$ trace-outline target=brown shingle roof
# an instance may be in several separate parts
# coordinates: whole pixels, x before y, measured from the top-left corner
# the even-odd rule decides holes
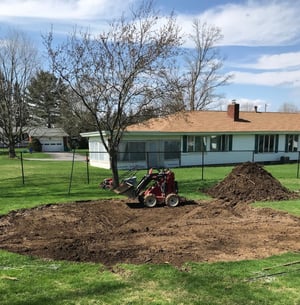
[[[240,133],[267,132],[293,132],[300,133],[300,113],[260,112],[239,112],[239,120],[234,121],[234,119],[229,117],[226,111],[193,111],[173,115],[163,118],[152,119],[143,124],[139,124],[133,125],[127,128],[127,132],[168,132],[179,133],[183,132],[192,133],[208,133],[215,132],[219,133],[234,132]]]

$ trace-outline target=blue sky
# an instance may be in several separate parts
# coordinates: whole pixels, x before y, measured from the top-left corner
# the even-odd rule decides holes
[[[226,58],[224,62],[224,73],[233,73],[234,77],[232,83],[221,90],[224,94],[224,105],[234,99],[246,108],[251,109],[257,104],[259,111],[277,111],[285,103],[293,104],[300,108],[299,100],[300,94],[300,0],[227,0],[155,0],[155,6],[163,13],[168,13],[173,9],[184,34],[191,32],[192,21],[196,18],[207,22],[220,28],[224,37],[219,46],[221,54]],[[41,35],[48,33],[52,26],[57,37],[62,36],[71,31],[74,25],[88,27],[95,31],[103,29],[109,18],[116,18],[141,0],[14,0],[0,0],[0,39],[7,28],[14,28],[25,31],[43,52]],[[184,45],[191,46],[187,39]]]

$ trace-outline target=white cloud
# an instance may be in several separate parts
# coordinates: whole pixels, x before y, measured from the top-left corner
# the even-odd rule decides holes
[[[263,86],[279,86],[296,87],[300,87],[300,70],[296,70],[294,71],[274,71],[270,72],[256,73],[236,71],[230,71],[234,76],[232,82],[236,84],[258,85]]]
[[[266,100],[260,99],[252,99],[246,98],[240,97],[242,98],[238,98],[237,101],[240,105],[240,109],[243,111],[254,111],[255,108],[254,107],[256,106],[258,111],[262,112],[266,110],[270,105]]]
[[[1,0],[0,5],[0,17],[19,17],[36,18],[59,19],[85,19],[99,17],[109,19],[119,15],[135,0],[113,0],[115,1],[107,0],[63,0],[65,1],[57,0]]]
[[[252,62],[247,64],[231,63],[232,66],[242,68],[254,69],[267,70],[286,69],[299,68],[300,66],[300,52],[290,52],[288,53],[272,54],[270,55],[266,54],[259,56],[255,62]]]
[[[191,33],[192,29],[192,19],[198,18],[211,24],[220,27],[224,36],[223,45],[264,46],[282,45],[291,44],[300,41],[300,24],[297,19],[300,14],[300,0],[287,0],[283,1],[277,0],[249,0],[244,2],[232,3],[217,6],[196,15],[184,15],[178,14],[178,21],[185,33]],[[41,0],[0,0],[0,19],[7,21],[8,17],[12,22],[14,18],[34,18],[56,20],[60,20],[66,22],[83,20],[92,27],[93,20],[108,19],[118,17],[134,3],[141,1],[139,0]],[[189,41],[186,45],[192,46]]]
[[[300,41],[300,25],[299,21],[300,9],[300,0],[294,0],[278,1],[273,0],[267,1],[260,0],[250,1],[243,3],[221,5],[206,11],[198,15],[192,16],[220,28],[224,36],[223,45],[258,46],[269,46],[293,44]],[[181,26],[187,33],[191,31],[191,16],[181,15],[179,18]]]

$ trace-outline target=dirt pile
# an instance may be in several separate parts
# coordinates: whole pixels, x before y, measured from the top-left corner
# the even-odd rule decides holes
[[[290,191],[285,187],[259,164],[250,162],[246,162],[235,167],[227,177],[215,186],[208,190],[208,194],[215,198],[221,199],[227,201],[229,201],[233,204],[240,202],[269,201],[275,201],[292,199],[298,197],[295,193]]]

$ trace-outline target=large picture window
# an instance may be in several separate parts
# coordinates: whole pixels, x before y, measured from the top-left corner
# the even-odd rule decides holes
[[[210,139],[210,150],[213,151],[232,151],[232,135],[217,135],[215,136],[211,136]]]
[[[119,146],[119,152],[118,159],[121,161],[144,161],[146,160],[145,149],[145,142],[121,142]]]
[[[260,153],[277,152],[278,150],[278,135],[256,135],[256,139],[255,148],[256,152]]]
[[[286,146],[286,152],[294,152],[298,151],[298,142],[299,136],[296,134],[289,134],[287,135],[286,136],[286,143],[285,148]]]
[[[204,136],[183,136],[183,152],[197,152],[206,151],[206,137]]]

